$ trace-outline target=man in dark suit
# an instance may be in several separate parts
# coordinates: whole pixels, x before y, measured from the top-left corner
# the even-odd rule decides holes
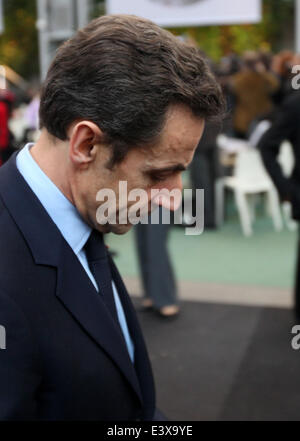
[[[36,144],[29,144],[0,169],[0,323],[2,334],[0,354],[0,420],[152,420],[155,416],[155,394],[149,358],[138,322],[127,291],[103,241],[104,233],[124,234],[131,226],[128,214],[134,203],[118,183],[125,182],[127,190],[142,189],[148,196],[153,188],[181,188],[180,173],[190,162],[203,130],[204,119],[219,113],[224,108],[220,90],[199,53],[149,21],[131,16],[105,16],[93,21],[59,49],[47,75],[41,95],[40,117],[42,132]],[[107,217],[99,214],[107,202],[98,195],[100,190],[108,191],[110,196]]]
[[[293,213],[293,218],[298,221],[300,220],[300,111],[300,92],[294,92],[283,103],[277,113],[274,121],[271,127],[262,137],[259,143],[258,147],[261,151],[264,164],[277,188],[282,201],[291,201]],[[285,140],[290,140],[293,149],[295,160],[295,164],[290,178],[286,178],[277,160],[281,143]],[[298,259],[296,267],[295,288],[295,314],[300,318],[300,239],[298,245]]]

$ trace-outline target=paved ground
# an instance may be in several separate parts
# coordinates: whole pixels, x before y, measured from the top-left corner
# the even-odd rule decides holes
[[[173,322],[166,322],[149,312],[138,312],[151,357],[156,382],[158,405],[171,420],[300,420],[299,410],[300,406],[300,352],[291,348],[291,329],[295,322],[292,312],[288,309],[241,306],[184,301],[181,316]]]
[[[293,292],[292,288],[271,287],[262,287],[254,285],[243,285],[224,283],[200,282],[180,281],[179,279],[178,284],[179,297],[181,301],[187,300],[227,304],[232,304],[254,306],[264,306],[286,308],[293,308]],[[138,277],[124,277],[128,291],[135,297],[141,297],[142,291],[141,282]]]

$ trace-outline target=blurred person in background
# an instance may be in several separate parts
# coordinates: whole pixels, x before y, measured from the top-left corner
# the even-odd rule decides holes
[[[256,52],[249,51],[244,53],[242,60],[242,67],[240,71],[231,77],[229,86],[235,98],[235,102],[233,110],[233,126],[236,137],[245,138],[248,130],[252,121],[261,115],[270,112],[273,106],[272,96],[279,87],[279,82],[275,75],[267,71],[264,64]]]
[[[223,120],[222,132],[227,134],[229,136],[234,136],[233,122],[232,119],[233,110],[235,106],[236,100],[235,96],[230,86],[230,81],[233,75],[237,74],[240,70],[240,59],[237,54],[231,53],[226,56],[221,58],[220,62],[215,68],[215,74],[222,88],[223,93],[226,101],[226,116]]]
[[[296,221],[300,222],[300,110],[300,91],[292,93],[286,98],[276,113],[271,126],[264,134],[259,142],[258,147],[261,151],[263,160],[266,168],[270,175],[278,191],[282,201],[289,201],[292,205],[293,217]],[[286,140],[290,141],[294,151],[295,164],[290,178],[286,178],[277,160],[282,142]],[[295,283],[294,295],[295,301],[295,312],[298,319],[300,319],[300,238],[299,236],[298,247],[298,258],[296,266]]]
[[[13,101],[14,103],[14,96],[9,90],[5,89],[5,90],[1,89],[0,92],[0,165],[6,162],[14,151],[13,144],[13,136],[9,128],[9,120],[11,116]]]
[[[173,318],[177,316],[179,312],[176,281],[174,272],[167,247],[167,241],[170,225],[162,223],[162,212],[163,208],[160,208],[160,219],[158,224],[151,224],[150,220],[147,224],[138,223],[135,228],[137,253],[141,274],[144,293],[144,297],[142,304],[144,311],[156,311],[161,318]]]
[[[273,95],[273,100],[276,105],[280,106],[288,95],[294,91],[292,84],[293,73],[292,72],[292,66],[295,64],[300,64],[300,63],[297,63],[297,57],[292,51],[284,50],[274,55],[272,60],[271,67],[272,72],[276,75],[279,81],[279,87],[277,91]]]
[[[35,136],[36,138],[39,128],[39,117],[40,95],[40,88],[36,86],[29,91],[28,94],[31,98],[31,99],[25,111],[24,116],[26,124],[26,129],[25,129],[23,142],[30,142],[35,141]]]
[[[215,197],[215,182],[217,178],[221,174],[217,142],[217,137],[220,131],[220,125],[215,122],[208,122],[205,127],[201,140],[195,152],[194,157],[190,166],[190,175],[193,192],[193,209],[192,216],[196,216],[196,189],[204,189],[204,227],[207,229],[216,229]]]

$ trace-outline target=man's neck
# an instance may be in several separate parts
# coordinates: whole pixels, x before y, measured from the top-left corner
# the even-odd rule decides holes
[[[30,153],[35,161],[42,170],[69,200],[74,204],[71,191],[67,177],[68,176],[67,169],[67,144],[63,141],[57,140],[57,142],[53,141],[48,133],[44,130],[43,130],[36,144],[30,149]]]

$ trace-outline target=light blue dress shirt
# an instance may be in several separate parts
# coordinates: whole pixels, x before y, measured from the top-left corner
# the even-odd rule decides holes
[[[99,292],[97,284],[90,270],[85,253],[84,247],[91,233],[91,228],[84,222],[76,208],[64,195],[58,188],[42,170],[33,158],[30,152],[30,148],[35,144],[27,144],[20,152],[17,156],[16,163],[18,169],[31,189],[35,194],[49,215],[60,231],[62,235],[77,257],[94,285],[96,290]],[[127,346],[130,357],[133,362],[134,359],[134,346],[130,336],[125,316],[116,287],[112,280],[113,293],[119,320]]]

